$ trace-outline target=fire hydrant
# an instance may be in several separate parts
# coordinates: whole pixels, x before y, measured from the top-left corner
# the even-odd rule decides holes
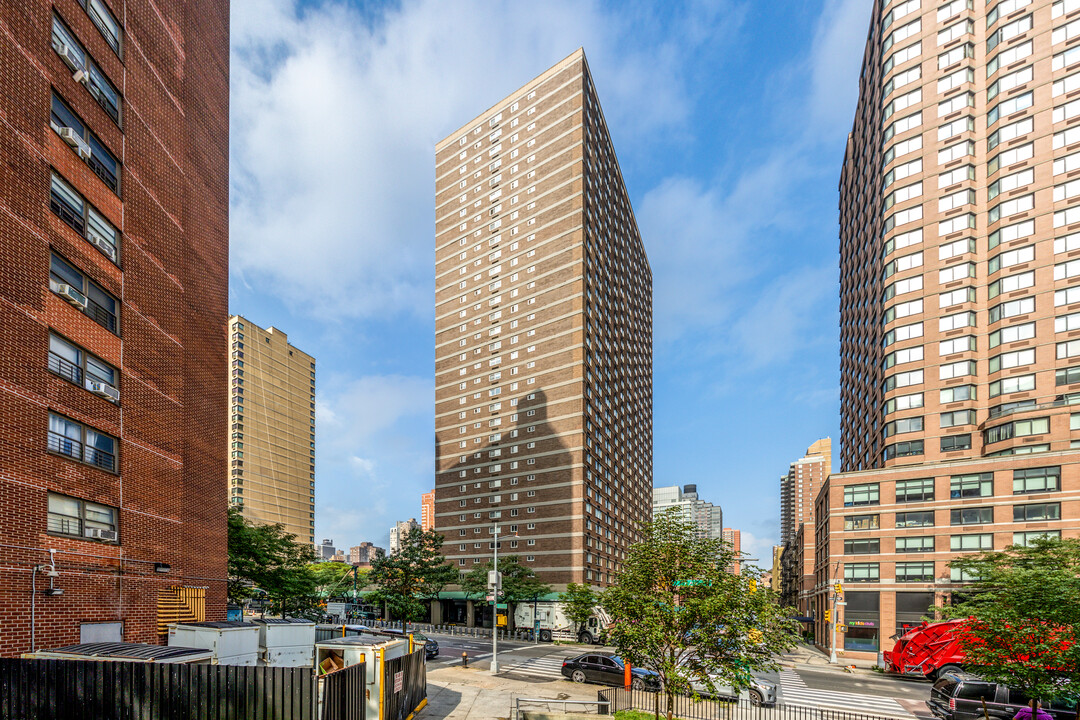
[[[463,651],[461,655],[462,665],[463,668],[467,668],[468,659],[468,655],[466,651]]]

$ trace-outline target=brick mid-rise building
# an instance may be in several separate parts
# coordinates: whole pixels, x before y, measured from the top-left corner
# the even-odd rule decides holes
[[[224,619],[226,556],[225,368],[224,354],[228,259],[228,1],[216,0],[163,4],[140,0],[23,0],[0,4],[0,27],[4,40],[0,137],[5,171],[0,177],[0,336],[0,653],[5,656],[92,639],[156,642],[169,619]],[[40,566],[54,567],[59,576],[49,579]],[[64,594],[43,595],[50,583]]]
[[[818,497],[815,524],[817,608],[830,606],[833,579],[845,584],[842,646],[850,655],[871,657],[893,645],[893,635],[946,601],[968,581],[948,565],[958,554],[1022,544],[1039,535],[1076,536],[1080,530],[1080,228],[1080,188],[1073,176],[1080,163],[1080,103],[1073,97],[1080,80],[1080,4],[1072,0],[1024,0],[924,3],[915,0],[874,2],[854,125],[847,144],[840,186],[841,473],[832,476]],[[824,645],[832,634],[819,624]]]
[[[444,553],[463,572],[491,559],[494,525],[501,525],[503,553],[513,553],[557,589],[571,582],[607,586],[650,515],[652,483],[652,277],[584,53],[579,50],[439,142],[436,148],[436,447],[435,527],[445,538]]]

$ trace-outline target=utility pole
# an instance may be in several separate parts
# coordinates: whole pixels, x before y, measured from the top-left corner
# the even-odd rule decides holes
[[[492,626],[492,658],[490,670],[493,675],[498,674],[497,644],[498,622],[497,624],[498,610],[498,598],[501,587],[501,580],[498,571],[499,527],[496,523],[494,527],[494,537],[493,574],[493,578],[489,578],[488,586],[492,596],[492,607],[493,611]]]

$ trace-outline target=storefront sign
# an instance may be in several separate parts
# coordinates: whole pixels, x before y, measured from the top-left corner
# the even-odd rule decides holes
[[[852,620],[848,620],[847,623],[849,626],[864,627],[876,627],[876,621]]]

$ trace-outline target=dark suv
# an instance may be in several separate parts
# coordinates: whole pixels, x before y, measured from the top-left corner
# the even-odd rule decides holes
[[[1029,698],[1021,692],[968,673],[958,671],[944,673],[934,684],[931,690],[931,697],[927,704],[934,716],[946,720],[984,720],[983,701],[985,700],[987,713],[992,720],[1011,720],[1020,709],[1028,705]],[[1077,705],[1075,701],[1066,699],[1043,701],[1043,710],[1047,712],[1056,720],[1077,720]]]

